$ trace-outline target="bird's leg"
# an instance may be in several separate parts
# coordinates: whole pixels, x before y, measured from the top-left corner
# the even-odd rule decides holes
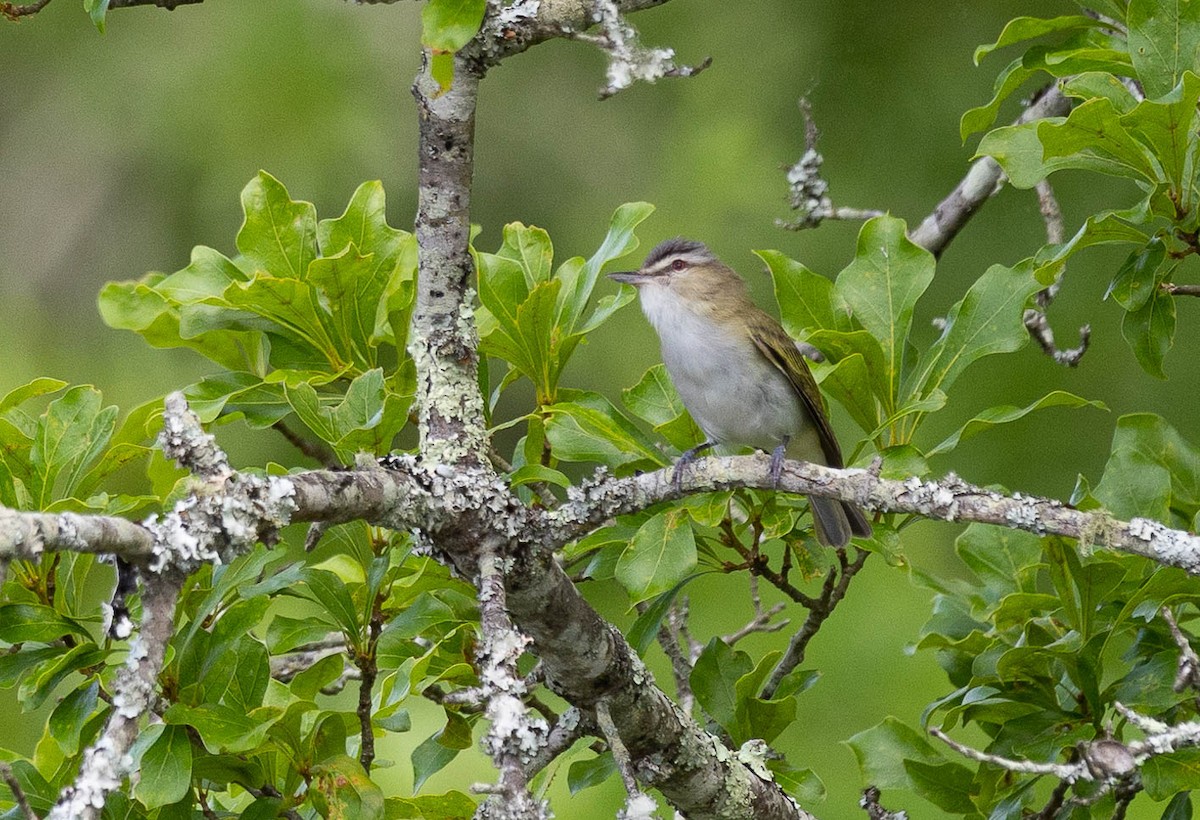
[[[790,436],[785,436],[782,441],[773,451],[771,455],[769,470],[769,474],[772,481],[773,488],[777,488],[779,484],[781,476],[782,468],[785,457],[786,448],[790,440]]]
[[[698,454],[716,445],[717,441],[707,439],[698,445],[689,449],[682,454],[676,463],[673,474],[673,482],[676,492],[682,492],[682,481],[686,467],[692,463],[696,458]]]

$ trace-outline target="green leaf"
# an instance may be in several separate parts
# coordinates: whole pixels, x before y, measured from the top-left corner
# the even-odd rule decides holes
[[[688,582],[697,576],[693,575],[682,579],[672,588],[656,597],[652,603],[643,610],[628,631],[627,637],[630,644],[640,656],[644,656],[645,652],[655,641],[662,623],[679,593]]]
[[[671,509],[654,515],[640,527],[627,548],[621,555],[616,568],[616,578],[626,590],[634,602],[644,601],[670,589],[693,571],[697,562],[696,543],[689,516],[681,509]]]
[[[984,57],[997,49],[1043,36],[1048,34],[1081,29],[1087,29],[1103,25],[1101,21],[1086,16],[1076,15],[1051,18],[1017,17],[1008,22],[995,42],[977,47],[974,54],[974,61],[977,66]]]
[[[300,646],[323,639],[329,632],[327,625],[304,618],[297,619],[275,614],[268,627],[266,637],[266,644],[272,654],[279,654],[289,652]]]
[[[426,795],[409,798],[401,797],[388,797],[385,804],[385,814],[389,820],[467,820],[473,817],[477,809],[475,801],[468,795],[458,791],[451,791],[441,795]]]
[[[447,52],[456,52],[468,43],[479,30],[486,8],[486,0],[430,0],[422,11],[422,44],[436,51]]]
[[[11,603],[0,605],[0,640],[13,644],[28,642],[48,643],[70,634],[90,640],[90,635],[82,626],[56,612],[53,608],[36,604]]]
[[[1166,353],[1172,348],[1176,322],[1176,308],[1174,298],[1154,286],[1150,297],[1139,309],[1125,313],[1122,325],[1122,334],[1133,351],[1138,362],[1147,373],[1160,379],[1167,379],[1163,366]]]
[[[839,303],[835,305],[834,283],[827,278],[811,271],[804,265],[773,250],[754,252],[767,266],[772,278],[776,300],[780,310],[781,322],[785,330],[792,338],[805,339],[815,330],[849,330],[849,324],[845,307]]]
[[[65,696],[51,713],[47,725],[49,734],[60,747],[64,755],[71,757],[80,751],[81,738],[85,725],[96,709],[98,703],[99,681],[95,678],[91,678]]]
[[[281,708],[269,706],[254,709],[248,712],[221,704],[203,703],[193,706],[177,703],[169,707],[163,718],[168,724],[181,727],[190,725],[198,733],[204,744],[211,753],[238,753],[249,752],[262,744],[275,720],[283,714]]]
[[[1193,809],[1190,794],[1190,792],[1182,792],[1175,795],[1163,812],[1161,816],[1161,820],[1192,820],[1193,814]]]
[[[686,412],[664,365],[658,364],[648,369],[636,385],[622,391],[622,398],[625,405],[633,414],[655,426],[671,422]]]
[[[1166,258],[1166,245],[1160,238],[1154,237],[1142,248],[1132,253],[1117,271],[1104,296],[1105,299],[1111,297],[1127,311],[1135,311],[1144,306],[1155,292],[1160,275],[1159,270]]]
[[[1099,97],[1107,97],[1118,112],[1125,114],[1137,105],[1138,101],[1119,77],[1107,72],[1097,71],[1089,71],[1067,78],[1061,85],[1063,93],[1069,96],[1084,100]]]
[[[302,577],[308,597],[320,604],[349,641],[357,642],[361,629],[358,611],[346,586],[334,573],[324,570],[307,567],[302,573]]]
[[[1012,268],[994,264],[972,285],[962,300],[952,307],[946,318],[946,326],[941,336],[921,358],[912,379],[906,384],[905,393],[926,395],[937,388],[946,392],[961,373],[974,362],[985,356],[1018,350],[1029,340],[1023,320],[1024,307],[1028,299],[1041,288],[1032,274],[1032,265],[1028,260]]]
[[[309,265],[316,256],[316,219],[315,208],[311,203],[291,200],[284,185],[265,171],[261,171],[242,191],[241,200],[245,218],[236,240],[238,249],[249,264],[277,279],[301,280],[307,277]]]
[[[1182,749],[1166,754],[1152,756],[1142,764],[1141,771],[1142,781],[1150,798],[1157,801],[1165,800],[1174,796],[1178,793],[1200,789],[1200,749]]]
[[[1140,177],[1153,183],[1162,178],[1161,169],[1146,147],[1128,132],[1122,123],[1119,113],[1108,98],[1095,98],[1075,107],[1065,120],[1043,120],[1037,123],[1037,135],[1043,147],[1043,160],[1054,169],[1076,168],[1132,178]]]
[[[558,324],[563,327],[575,331],[593,291],[602,268],[609,262],[627,255],[638,247],[638,241],[634,233],[636,227],[654,212],[654,206],[645,202],[624,203],[616,209],[611,219],[609,228],[598,249],[586,262],[573,279],[564,279],[559,314]],[[586,326],[594,326],[594,320],[588,320]],[[632,292],[632,288],[625,285],[624,290]],[[559,276],[563,276],[560,268]]]
[[[134,796],[149,810],[180,801],[187,792],[191,782],[192,762],[192,751],[186,728],[179,726],[163,726],[160,733],[155,733],[159,726],[150,726],[135,745],[135,750],[147,736],[154,738],[141,748],[140,763],[136,768],[140,775],[133,789]]]
[[[1160,97],[1173,90],[1187,70],[1197,71],[1197,54],[1200,49],[1200,3],[1195,0],[1130,0],[1126,21],[1128,28],[1128,49],[1135,69],[1149,99]]]
[[[413,792],[419,791],[428,778],[443,768],[461,751],[470,747],[472,739],[470,727],[462,717],[453,712],[446,711],[447,724],[420,744],[411,754],[414,776]]]
[[[904,760],[904,766],[910,779],[912,790],[944,811],[955,814],[971,814],[975,809],[971,788],[973,777],[972,771],[961,764],[945,762],[931,764],[916,760]]]
[[[565,488],[571,487],[571,481],[566,475],[555,469],[538,464],[526,464],[514,471],[509,477],[510,487],[514,488],[528,484],[542,482]]]
[[[328,329],[329,314],[321,304],[321,295],[312,283],[289,277],[280,277],[259,273],[247,282],[233,284],[220,300],[209,300],[193,307],[185,307],[181,313],[181,334],[189,336],[216,329],[261,330],[301,348],[297,352],[308,357],[304,363],[324,364],[336,373],[347,365],[345,351],[339,350]],[[279,366],[288,366],[289,362],[282,360],[273,350],[272,361]]]
[[[87,468],[103,453],[114,430],[118,411],[115,406],[101,408],[101,395],[95,388],[81,384],[50,403],[44,416],[39,418],[32,448],[29,456],[32,473],[27,487],[37,508],[43,509],[56,499],[70,496]]]
[[[552,272],[553,248],[549,235],[544,229],[534,226],[527,226],[519,222],[512,222],[503,227],[503,244],[497,253],[500,257],[512,260],[521,266],[528,287],[532,289],[538,284],[549,280]]]
[[[855,260],[836,278],[835,291],[849,307],[851,313],[879,342],[882,350],[889,397],[895,398],[899,392],[904,352],[912,322],[914,306],[934,277],[935,262],[932,255],[907,239],[905,222],[891,217],[880,217],[868,221],[860,231]]]
[[[815,374],[818,378],[823,392],[840,403],[848,412],[857,425],[866,433],[876,428],[878,421],[878,414],[872,388],[876,382],[872,377],[862,354],[854,354],[838,362],[830,369],[814,368]]]
[[[84,0],[84,8],[100,34],[105,34],[106,14],[112,0]]]
[[[995,80],[993,97],[987,104],[967,110],[960,119],[960,137],[964,141],[972,134],[990,128],[994,123],[1002,103],[1031,77],[1038,73],[1038,68],[1025,65],[1024,59],[1018,57],[1002,70]]]
[[[5,414],[21,405],[30,399],[58,392],[70,383],[58,379],[48,378],[36,378],[31,381],[11,390],[0,399],[0,415]]]
[[[944,763],[944,759],[925,737],[890,716],[876,726],[858,733],[846,741],[856,756],[864,781],[883,789],[894,788],[912,789],[914,785],[905,761],[913,761],[933,765]]]
[[[1152,414],[1131,414],[1118,419],[1110,457],[1094,494],[1110,512],[1121,518],[1146,517],[1166,523],[1170,521],[1169,509],[1175,509],[1185,522],[1190,522],[1200,508],[1200,452],[1160,417]]]
[[[753,663],[746,653],[735,650],[718,637],[713,637],[704,648],[690,675],[690,683],[698,703],[713,720],[728,730],[736,725],[738,699],[736,687],[738,681],[753,670]]]
[[[1200,98],[1200,78],[1190,70],[1184,73],[1179,84],[1156,101],[1143,100],[1133,110],[1121,117],[1121,122],[1128,130],[1149,147],[1161,164],[1167,181],[1171,183],[1177,210],[1184,212],[1189,210],[1194,194],[1194,165],[1197,147],[1193,128],[1197,113],[1197,103]],[[1193,6],[1200,8],[1200,3],[1193,1]]]
[[[948,452],[954,449],[962,442],[985,430],[998,425],[1014,422],[1034,412],[1051,407],[1063,407],[1078,408],[1086,406],[1106,410],[1106,405],[1098,401],[1089,401],[1068,392],[1055,390],[1025,407],[1019,408],[1009,405],[1001,405],[989,408],[967,422],[954,433],[926,454],[930,456]]]
[[[341,360],[351,359],[362,368],[369,369],[376,364],[374,340],[378,313],[387,305],[382,297],[389,283],[393,271],[376,265],[373,254],[361,255],[353,243],[339,254],[314,259],[309,268],[309,281],[320,289],[326,297],[332,314],[327,318],[322,314],[326,326],[335,341]]]
[[[599,785],[609,780],[617,772],[616,765],[611,752],[606,751],[594,757],[572,762],[568,771],[568,783],[569,791],[573,795],[585,789]]]
[[[312,779],[309,789],[314,805],[324,818],[354,818],[358,820],[384,820],[384,798],[382,790],[371,779],[357,760],[342,754],[327,758],[311,769]]]
[[[613,467],[628,465],[663,466],[667,461],[650,440],[628,421],[604,398],[596,394],[577,394],[575,401],[560,402],[544,408],[547,415],[546,434],[556,458],[566,461],[594,461]]]
[[[1127,224],[1112,211],[1106,211],[1090,216],[1072,238],[1067,242],[1058,246],[1049,246],[1036,256],[1036,276],[1040,282],[1047,285],[1052,283],[1065,266],[1066,262],[1076,251],[1098,244],[1132,244],[1142,247],[1150,241],[1150,236],[1144,232]]]

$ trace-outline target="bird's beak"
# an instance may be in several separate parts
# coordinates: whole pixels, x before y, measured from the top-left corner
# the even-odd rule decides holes
[[[648,277],[642,274],[638,271],[627,271],[623,272],[614,272],[607,274],[609,278],[622,283],[637,286],[648,281]]]

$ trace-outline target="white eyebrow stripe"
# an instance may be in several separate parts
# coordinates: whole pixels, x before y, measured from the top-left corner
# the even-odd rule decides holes
[[[677,253],[668,256],[657,262],[652,266],[644,271],[645,275],[653,276],[662,274],[670,270],[671,266],[676,259],[682,260],[691,267],[700,266],[711,262],[711,258],[705,255],[688,253]]]

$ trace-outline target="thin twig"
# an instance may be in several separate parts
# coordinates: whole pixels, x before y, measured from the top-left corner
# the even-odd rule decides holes
[[[384,623],[384,616],[381,607],[388,594],[385,589],[376,594],[373,604],[368,629],[367,645],[364,652],[355,654],[354,661],[360,673],[359,695],[357,713],[360,725],[360,735],[361,739],[359,760],[365,772],[369,774],[375,755],[375,746],[372,721],[372,712],[373,690],[378,671],[376,652],[378,642]]]
[[[844,597],[854,576],[863,568],[869,554],[866,550],[856,548],[855,558],[851,561],[844,549],[837,550],[840,570],[840,576],[835,575],[835,570],[831,569],[823,586],[821,595],[809,609],[808,615],[800,630],[793,636],[785,653],[776,665],[762,691],[761,698],[766,699],[772,698],[784,678],[803,662],[808,644]]]
[[[1175,692],[1180,693],[1189,687],[1200,692],[1200,658],[1192,647],[1188,638],[1182,631],[1169,607],[1163,606],[1160,610],[1161,616],[1167,624],[1180,652],[1177,664],[1177,672],[1173,687]]]
[[[36,0],[36,2],[25,4],[16,4],[9,2],[0,2],[0,16],[4,16],[11,21],[15,22],[24,16],[29,16],[40,12],[51,0]]]
[[[776,226],[794,231],[817,227],[826,219],[861,221],[884,215],[886,211],[835,206],[828,194],[829,183],[820,175],[824,159],[817,149],[819,134],[813,115],[810,101],[805,97],[801,97],[798,102],[805,133],[805,151],[799,160],[788,169],[786,177],[790,189],[789,198],[791,208],[798,213],[797,218],[790,220],[776,219]]]
[[[7,762],[0,761],[0,777],[8,787],[13,796],[18,808],[25,820],[39,820],[29,803],[21,785],[11,767]]]
[[[1166,293],[1173,296],[1188,296],[1195,297],[1200,296],[1200,285],[1191,285],[1162,282],[1159,287]]]
[[[1063,806],[1066,796],[1072,785],[1070,781],[1064,780],[1060,780],[1052,791],[1050,797],[1044,807],[1035,815],[1029,820],[1054,820]]]
[[[273,423],[272,428],[278,432],[294,447],[303,455],[317,462],[327,469],[338,469],[344,466],[330,447],[323,441],[308,438],[294,429],[283,420]]]
[[[658,642],[671,663],[676,690],[676,699],[681,709],[687,714],[692,714],[694,703],[694,696],[690,684],[690,677],[694,664],[685,656],[681,643],[681,636],[677,614],[677,603],[672,603],[658,630],[657,638]]]

